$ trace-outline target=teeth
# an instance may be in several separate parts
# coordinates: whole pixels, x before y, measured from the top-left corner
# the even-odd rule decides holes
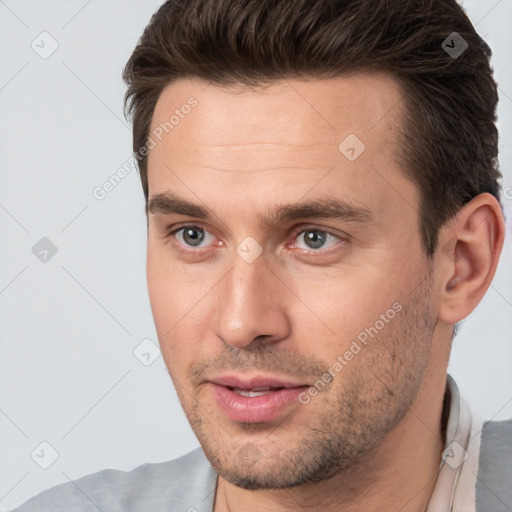
[[[272,391],[272,388],[268,387],[264,387],[266,388],[255,388],[251,390],[246,390],[238,388],[233,388],[233,392],[234,392],[242,396],[250,397],[254,397],[261,396],[268,394]]]
[[[265,395],[270,393],[270,391],[256,391],[238,390],[234,390],[234,392],[242,396],[249,397],[256,397]]]

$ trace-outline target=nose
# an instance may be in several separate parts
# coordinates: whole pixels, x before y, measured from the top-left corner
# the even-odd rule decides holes
[[[215,334],[228,345],[238,348],[248,348],[258,343],[274,343],[287,337],[290,331],[290,323],[286,311],[286,299],[284,286],[266,264],[262,256],[252,263],[248,263],[236,255],[232,269],[215,289],[216,295],[216,311],[214,316],[213,329]]]

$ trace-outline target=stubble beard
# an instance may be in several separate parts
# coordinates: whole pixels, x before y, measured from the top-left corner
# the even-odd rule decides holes
[[[418,392],[428,362],[435,321],[431,309],[431,291],[432,281],[430,273],[410,296],[402,310],[333,380],[331,388],[313,398],[309,404],[299,407],[314,407],[318,414],[311,415],[307,427],[302,420],[303,431],[298,440],[287,446],[291,431],[286,428],[280,444],[275,441],[279,436],[280,425],[242,424],[230,435],[211,414],[206,413],[205,404],[190,399],[190,395],[177,390],[186,414],[207,458],[220,476],[232,484],[245,489],[283,489],[326,480],[338,474],[354,470],[371,451],[378,447],[385,437],[407,413]],[[272,352],[272,364],[262,364],[261,368],[275,367],[280,355]],[[309,359],[303,361],[304,368],[319,367]],[[283,362],[279,369],[286,375],[287,365]],[[319,376],[330,366],[323,363]],[[285,428],[287,417],[280,422]],[[263,356],[259,360],[267,362]]]

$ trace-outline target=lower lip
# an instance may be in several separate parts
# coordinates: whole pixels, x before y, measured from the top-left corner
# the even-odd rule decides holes
[[[233,421],[247,423],[258,423],[271,421],[279,416],[292,404],[297,402],[298,397],[308,386],[304,386],[291,388],[285,388],[270,392],[264,395],[252,397],[239,395],[227,387],[211,383],[213,389],[213,393],[217,403],[226,415]]]

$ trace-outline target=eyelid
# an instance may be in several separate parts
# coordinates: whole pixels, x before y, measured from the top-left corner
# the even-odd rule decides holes
[[[316,256],[320,257],[328,255],[339,250],[339,243],[346,243],[350,240],[350,236],[345,233],[338,233],[328,228],[311,225],[302,225],[293,229],[291,236],[293,241],[285,245],[291,249],[295,249],[298,254],[301,254],[315,257]],[[295,244],[297,237],[306,231],[315,231],[327,234],[337,239],[338,241],[329,247],[317,249],[306,249],[297,247]]]
[[[180,242],[175,235],[179,232],[189,228],[202,230],[202,231],[215,239],[219,238],[208,229],[196,223],[185,223],[181,225],[174,224],[166,229],[162,237],[168,243],[172,243],[181,254],[188,254],[190,255],[203,253],[211,249],[212,245],[201,247],[188,246]],[[220,243],[214,244],[217,246],[223,245],[221,241]]]
[[[347,240],[350,238],[348,234],[344,233],[337,232],[336,230],[325,227],[318,226],[312,225],[301,225],[293,229],[291,235],[294,237],[306,231],[316,231],[320,232],[325,233],[339,239],[343,240]]]
[[[291,236],[292,242],[285,243],[285,246],[297,249],[297,251],[303,254],[323,256],[328,254],[337,250],[337,247],[340,242],[349,242],[350,236],[345,233],[340,233],[325,227],[314,225],[308,225],[302,224],[292,229]],[[189,254],[205,252],[216,246],[216,248],[225,244],[212,230],[201,225],[201,223],[189,222],[185,222],[181,224],[174,224],[168,227],[165,231],[163,238],[168,239],[174,238],[173,242],[178,248],[180,252]],[[316,231],[330,235],[339,241],[326,249],[310,249],[310,250],[294,247],[293,244],[299,235],[307,231]],[[183,246],[173,235],[187,228],[193,228],[200,229],[217,239],[217,244],[203,247]]]
[[[216,237],[217,237],[214,231],[201,225],[201,223],[189,222],[185,222],[180,224],[173,224],[165,228],[163,238],[166,238],[177,233],[178,232],[187,228],[198,229],[203,230],[204,232]]]

